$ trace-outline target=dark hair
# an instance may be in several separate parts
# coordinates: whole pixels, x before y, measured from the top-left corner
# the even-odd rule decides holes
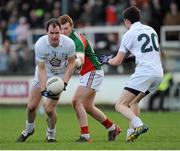
[[[54,27],[59,26],[61,29],[60,22],[59,24],[58,19],[54,18],[49,19],[46,23],[46,31],[48,31],[49,26],[52,25]]]
[[[122,14],[124,19],[128,19],[132,24],[135,22],[140,21],[141,13],[141,12],[136,6],[133,6],[126,8],[123,12]]]

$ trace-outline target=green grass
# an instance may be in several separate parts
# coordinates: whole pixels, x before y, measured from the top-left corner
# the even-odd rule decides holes
[[[107,131],[96,121],[89,116],[89,123],[91,135],[93,142],[92,144],[84,143],[74,143],[74,140],[78,138],[79,134],[79,128],[77,120],[74,112],[71,106],[58,106],[57,110],[58,114],[57,131],[57,138],[58,142],[53,144],[49,144],[45,143],[46,116],[44,114],[43,116],[37,115],[35,131],[34,135],[29,138],[25,143],[16,143],[16,140],[20,133],[25,127],[25,114],[26,110],[25,107],[0,107],[0,150],[22,150],[20,149],[27,150],[127,150],[157,150],[155,149],[167,150],[180,149],[180,112],[156,112],[152,113],[148,112],[142,112],[141,117],[144,121],[150,128],[147,133],[139,137],[137,141],[128,145],[125,140],[127,125],[127,120],[120,115],[119,113],[115,112],[113,108],[100,107],[108,116],[110,118],[124,130],[118,138],[117,138],[115,142],[107,142]]]

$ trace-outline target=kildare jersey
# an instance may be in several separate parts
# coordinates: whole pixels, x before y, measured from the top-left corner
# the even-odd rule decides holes
[[[63,77],[65,72],[68,60],[68,58],[74,56],[75,54],[75,45],[73,41],[68,37],[63,35],[60,36],[60,42],[58,46],[56,47],[52,47],[49,42],[48,40],[48,36],[46,35],[44,36],[43,36],[36,42],[35,47],[35,57],[36,61],[41,62],[45,62],[45,66],[47,74],[47,77],[50,77],[54,75],[58,76]],[[37,70],[38,70],[37,66],[36,69]]]
[[[121,45],[119,49],[119,52],[124,52],[125,54],[128,50],[129,51],[135,56],[136,60],[136,66],[135,73],[133,74],[140,75],[148,75],[161,77],[163,76],[163,72],[160,55],[160,50],[158,41],[158,37],[154,29],[149,26],[141,24],[140,22],[137,22],[133,24],[132,25],[128,31],[126,32],[122,38],[121,43]]]
[[[82,67],[82,70],[80,72],[81,75],[83,75],[90,71],[99,70],[101,70],[102,69],[97,57],[95,53],[94,52],[93,48],[91,47],[90,43],[85,36],[81,34],[74,31],[73,30],[70,36],[70,38],[74,41],[76,48],[76,52],[81,52],[85,54],[85,61]]]

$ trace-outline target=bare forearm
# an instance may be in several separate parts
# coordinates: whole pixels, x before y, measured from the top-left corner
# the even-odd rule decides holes
[[[39,76],[40,86],[41,90],[44,90],[46,86],[45,87],[46,83],[46,72],[45,71],[41,71],[39,72]]]
[[[74,71],[75,64],[69,64],[65,72],[64,77],[64,82],[67,83],[68,83],[68,82]]]
[[[37,63],[38,67],[39,73],[38,77],[39,75],[40,89],[43,90],[44,90],[46,86],[46,82],[47,78],[46,73],[45,64],[42,62],[39,62]]]
[[[122,55],[118,55],[118,53],[115,57],[108,60],[108,64],[113,65],[113,66],[120,65],[122,63],[124,56]]]

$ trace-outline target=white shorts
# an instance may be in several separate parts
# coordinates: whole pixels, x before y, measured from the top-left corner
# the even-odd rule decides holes
[[[81,87],[82,86],[83,86],[94,89],[96,91],[98,91],[101,84],[103,82],[104,74],[103,70],[95,70],[97,71],[92,71],[87,73],[82,76],[80,74],[79,78]]]
[[[157,77],[141,76],[132,76],[128,82],[127,83],[125,87],[131,88],[139,91],[145,93],[147,91],[151,92],[155,91],[160,84],[162,80],[162,77]]]

